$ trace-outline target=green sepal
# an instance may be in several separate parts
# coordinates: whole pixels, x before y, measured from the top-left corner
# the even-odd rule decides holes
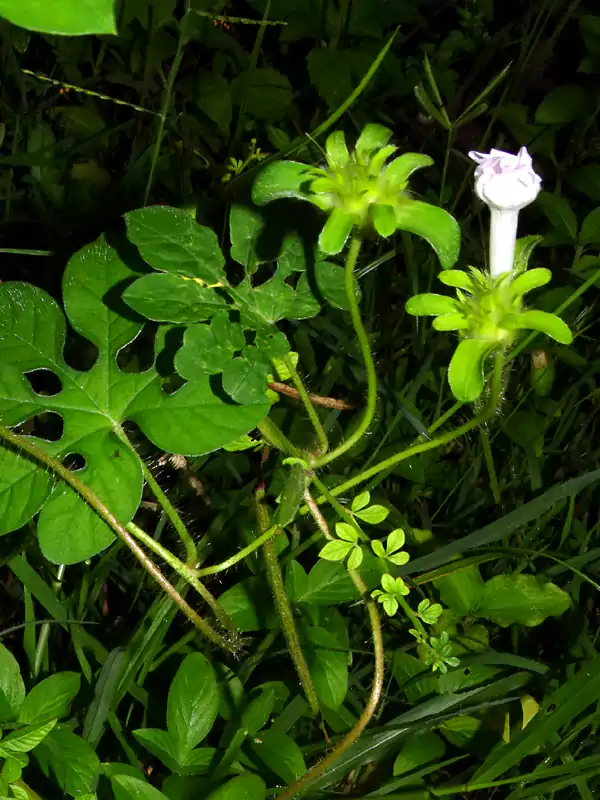
[[[397,228],[417,235],[423,238],[432,246],[436,253],[443,269],[449,269],[457,260],[460,247],[460,229],[456,220],[446,211],[438,207],[419,201],[404,198],[396,205],[396,216]]]
[[[469,274],[462,270],[447,270],[438,274],[438,279],[445,285],[455,288],[459,288],[469,292],[472,292],[475,287],[474,281]]]
[[[433,316],[455,314],[459,311],[459,307],[456,300],[448,296],[431,293],[423,293],[412,297],[406,302],[406,312],[415,316]]]
[[[433,159],[426,155],[415,153],[405,153],[400,156],[390,163],[385,171],[385,177],[390,189],[400,191],[405,187],[411,174],[418,169],[430,166],[434,163]]]
[[[469,326],[469,321],[460,313],[453,313],[436,317],[433,321],[432,325],[435,330],[440,331],[467,330]]]
[[[328,218],[323,228],[319,237],[319,247],[325,254],[334,255],[342,251],[354,225],[354,220],[352,216],[340,209],[334,209]]]
[[[554,314],[537,310],[532,310],[509,315],[505,318],[503,323],[506,328],[510,330],[518,330],[522,329],[540,331],[561,344],[568,345],[573,342],[573,336],[571,330],[561,318]]]
[[[388,158],[395,153],[399,149],[393,145],[388,145],[382,148],[370,159],[368,170],[370,176],[374,177],[378,177]]]
[[[551,271],[545,268],[535,268],[524,272],[518,275],[511,283],[511,290],[515,295],[520,297],[536,288],[546,285],[552,279],[552,275]]]
[[[495,343],[490,341],[475,339],[464,339],[459,344],[455,351],[450,364],[448,378],[451,389],[456,399],[462,402],[474,402],[480,395],[484,386],[484,363],[487,356],[494,348]]]
[[[376,205],[373,210],[373,222],[375,229],[379,235],[386,238],[392,235],[396,229],[396,215],[393,207],[389,205]]]
[[[325,146],[328,164],[334,169],[343,168],[348,164],[350,157],[346,143],[345,136],[343,131],[336,131],[327,138]]]
[[[359,160],[364,163],[367,161],[373,152],[387,145],[392,135],[392,131],[387,127],[376,124],[368,124],[363,129],[356,144],[356,154]]]

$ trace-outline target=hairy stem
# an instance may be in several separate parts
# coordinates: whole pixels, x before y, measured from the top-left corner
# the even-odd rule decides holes
[[[190,534],[173,505],[163,491],[149,468],[144,461],[139,455],[131,442],[123,430],[119,427],[115,430],[119,437],[129,448],[138,460],[141,466],[145,481],[167,517],[175,529],[186,551],[186,558],[187,562],[190,566],[195,565],[197,556],[196,547]]]
[[[367,376],[367,401],[363,416],[357,428],[349,435],[347,439],[331,451],[313,461],[311,465],[317,468],[330,463],[353,447],[367,431],[375,414],[377,394],[377,384],[375,368],[368,337],[361,318],[359,306],[355,291],[355,277],[354,273],[362,242],[361,237],[357,234],[353,234],[345,263],[345,289],[353,326],[357,337]]]
[[[295,457],[302,458],[303,454],[283,433],[275,423],[267,416],[257,427],[266,441],[278,449]]]
[[[290,357],[286,356],[284,362],[291,376],[298,393],[317,435],[319,443],[319,449],[317,455],[324,455],[329,448],[329,443],[327,435],[306,389]]]
[[[28,438],[21,436],[5,426],[0,425],[0,438],[27,454],[57,475],[77,493],[97,513],[116,535],[125,544],[140,563],[198,630],[214,643],[229,653],[232,649],[229,641],[219,634],[201,617],[189,605],[148,556],[128,530],[117,519],[92,490],[58,460],[49,455]]]
[[[269,528],[252,542],[235,555],[216,565],[211,566],[196,570],[195,573],[197,577],[201,577],[218,573],[228,569],[244,559],[275,536],[279,532],[279,528],[276,524]]]
[[[131,522],[126,525],[128,531],[157,555],[159,556],[205,600],[223,626],[236,635],[238,632],[231,618],[225,611],[217,600],[199,579],[196,571],[175,556],[151,536],[140,528],[135,523]]]
[[[282,572],[278,560],[274,542],[271,538],[263,546],[267,574],[279,618],[292,660],[312,712],[315,717],[319,714],[319,704],[309,668],[302,650],[292,610],[286,595]],[[268,511],[264,501],[264,489],[256,489],[256,512],[260,530],[265,530],[269,528]]]
[[[384,652],[380,618],[375,604],[371,599],[366,597],[367,588],[357,571],[349,571],[350,576],[359,592],[364,597],[369,617],[373,640],[375,660],[375,667],[372,685],[368,703],[357,722],[336,747],[327,755],[310,769],[304,776],[278,796],[278,800],[292,800],[302,795],[307,788],[337,762],[342,755],[357,741],[369,723],[375,713],[378,706],[383,692],[384,671]],[[317,524],[322,532],[328,539],[332,538],[326,522],[307,489],[305,499]]]
[[[455,429],[426,442],[417,443],[393,455],[341,484],[329,490],[332,497],[344,493],[383,471],[391,469],[404,460],[424,452],[446,445],[480,425],[489,421],[497,411],[497,404],[501,386],[504,358],[504,354],[498,354],[496,358],[489,402],[486,409],[468,422]],[[309,509],[305,506],[300,509],[300,513],[305,515]],[[317,499],[317,503],[322,503],[327,499],[323,496]]]
[[[490,484],[493,496],[494,502],[497,506],[501,504],[501,497],[498,479],[495,467],[489,436],[486,429],[483,427],[479,430],[485,460],[490,480]]]

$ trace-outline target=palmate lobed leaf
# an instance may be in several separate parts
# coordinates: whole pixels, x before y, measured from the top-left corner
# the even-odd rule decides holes
[[[76,371],[63,360],[66,324],[62,311],[48,294],[29,284],[14,282],[0,285],[0,421],[13,427],[47,410],[61,415],[65,426],[59,441],[36,440],[45,451],[59,459],[75,452],[86,460],[78,476],[107,504],[121,523],[127,523],[138,509],[142,488],[142,474],[138,458],[117,436],[114,429],[126,420],[134,420],[155,445],[170,452],[197,454],[213,451],[252,429],[269,412],[266,400],[260,399],[246,406],[229,403],[214,394],[207,375],[186,384],[169,396],[163,391],[161,378],[153,367],[142,373],[124,373],[117,364],[117,354],[140,334],[143,323],[113,309],[114,296],[137,276],[102,238],[74,255],[67,266],[62,284],[66,312],[74,329],[98,348],[98,360],[88,372]],[[14,503],[18,511],[9,514],[10,527],[27,522],[42,506],[38,526],[39,543],[46,557],[57,563],[76,563],[101,551],[115,538],[102,520],[67,486],[59,483],[50,495],[51,482],[43,471],[24,469],[18,454],[2,448],[3,476],[0,490],[0,506]],[[55,396],[36,395],[24,374],[39,369],[50,370],[61,381],[61,391]],[[7,532],[6,521],[1,530]]]

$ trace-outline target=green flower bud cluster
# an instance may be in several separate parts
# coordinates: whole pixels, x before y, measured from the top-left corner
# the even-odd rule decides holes
[[[541,311],[523,309],[523,295],[548,283],[552,276],[549,270],[542,268],[533,269],[519,273],[506,273],[495,279],[488,273],[471,267],[468,272],[460,270],[448,270],[437,276],[445,285],[456,289],[456,297],[430,293],[415,295],[406,304],[407,313],[417,316],[435,316],[433,327],[439,331],[458,331],[461,338],[449,365],[449,383],[455,397],[462,402],[472,402],[478,398],[483,390],[485,361],[492,352],[510,347],[518,331],[526,330],[543,332],[561,344],[570,344],[573,338],[570,329],[557,315]]]

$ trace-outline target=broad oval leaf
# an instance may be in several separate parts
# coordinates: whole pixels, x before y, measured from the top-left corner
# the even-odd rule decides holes
[[[53,718],[59,718],[67,714],[70,703],[79,691],[81,677],[79,673],[71,672],[62,672],[50,676],[33,687],[26,697],[19,711],[19,722],[28,724],[37,723]]]
[[[115,800],[168,800],[166,795],[146,782],[136,777],[122,774],[117,774],[110,777],[111,784],[114,794]]]
[[[448,296],[431,293],[424,293],[411,297],[406,304],[406,312],[412,315],[419,316],[427,315],[432,316],[454,314],[458,311],[458,305],[456,300]]]
[[[408,738],[402,746],[393,766],[393,776],[399,776],[411,772],[426,764],[442,760],[445,753],[446,748],[442,739],[432,731],[426,731]]]
[[[260,206],[275,200],[283,198],[292,198],[310,201],[309,192],[311,181],[323,173],[306,164],[290,161],[277,161],[269,164],[264,167],[253,184],[252,195],[253,202]]]
[[[581,245],[592,244],[600,244],[600,207],[590,212],[583,221],[579,237],[579,241]]]
[[[179,772],[178,768],[180,763],[174,745],[174,740],[167,730],[151,728],[145,728],[133,731],[134,738],[149,752],[163,763],[167,768],[173,772]]]
[[[219,704],[219,695],[215,673],[207,659],[200,653],[191,653],[184,659],[173,680],[169,690],[167,708],[167,728],[174,744],[174,752],[179,761],[183,762],[187,754],[203,740],[211,729],[216,718]]]
[[[55,35],[72,36],[94,34],[117,34],[117,29],[114,8],[114,0],[49,0],[44,0],[40,3],[18,2],[14,0],[0,0],[0,15],[15,25],[29,30]]]
[[[258,775],[246,774],[231,779],[223,786],[213,792],[208,796],[207,800],[265,800],[266,794],[266,787],[264,782]]]
[[[486,582],[482,598],[474,612],[478,616],[482,617],[505,627],[517,623],[528,627],[537,626],[550,616],[560,616],[572,605],[569,595],[553,583],[539,581],[536,576],[515,573],[498,575]]]
[[[494,349],[494,343],[489,341],[474,339],[464,339],[458,345],[450,363],[448,378],[451,389],[456,399],[462,402],[473,402],[480,396],[484,385],[484,364],[486,356]]]
[[[84,739],[65,728],[51,730],[49,735],[36,747],[35,755],[43,770],[47,774],[51,771],[54,775],[61,789],[70,796],[77,797],[91,791],[98,771],[100,767],[100,761],[90,744]]]
[[[2,739],[0,746],[5,758],[7,754],[20,754],[29,752],[39,745],[48,735],[56,725],[58,719],[52,719],[40,725],[27,725],[10,733]]]
[[[319,701],[328,708],[336,709],[341,706],[348,692],[348,642],[339,640],[331,631],[321,627],[307,627],[304,634],[306,654],[311,674]]]
[[[404,230],[419,236],[427,241],[435,251],[443,269],[449,269],[457,260],[460,247],[460,229],[456,220],[445,210],[427,203],[404,198],[396,206],[396,215],[397,229]]]
[[[279,778],[288,783],[292,783],[306,773],[306,766],[304,758],[299,746],[290,736],[274,730],[267,730],[262,732],[249,743],[252,754]]]
[[[213,289],[202,286],[194,280],[180,276],[166,273],[152,273],[141,277],[130,285],[123,294],[124,301],[136,312],[149,320],[179,324],[188,324],[208,320],[218,311],[227,307],[225,299]]]
[[[335,307],[344,310],[349,310],[349,305],[345,290],[344,275],[344,268],[328,261],[317,261],[314,266],[315,278],[318,289],[325,300]],[[362,294],[357,281],[355,280],[354,285],[356,299],[360,302]]]
[[[19,713],[19,710],[25,698],[25,687],[21,675],[18,663],[13,655],[4,645],[0,644],[0,722],[5,722],[16,719]]]
[[[575,215],[566,199],[542,190],[537,197],[537,201],[546,215],[552,226],[565,236],[567,241],[575,241],[577,234],[577,220]]]
[[[138,248],[145,261],[156,270],[199,280],[209,285],[221,285],[226,282],[224,270],[225,260],[220,249],[215,232],[210,228],[197,224],[186,210],[164,206],[155,206],[131,211],[125,215],[128,237]]]
[[[541,102],[536,111],[535,120],[537,124],[546,125],[562,125],[584,117],[594,110],[594,101],[587,91],[580,86],[574,85],[562,85],[552,89]]]

